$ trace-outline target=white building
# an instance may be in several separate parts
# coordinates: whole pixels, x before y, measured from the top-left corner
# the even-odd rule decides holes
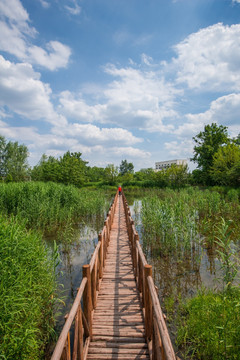
[[[187,159],[179,159],[175,160],[171,160],[158,162],[155,163],[155,171],[159,171],[167,168],[174,164],[175,165],[179,166],[182,165],[184,166],[187,165]]]

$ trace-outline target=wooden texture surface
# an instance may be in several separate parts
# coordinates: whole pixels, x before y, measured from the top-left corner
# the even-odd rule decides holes
[[[138,292],[134,276],[130,249],[122,200],[122,196],[119,196],[110,236],[110,241],[107,253],[101,286],[98,296],[96,307],[94,311],[92,327],[92,339],[89,346],[87,359],[91,360],[110,359],[128,360],[135,359],[150,359],[147,345],[145,339],[145,330],[143,316]]]

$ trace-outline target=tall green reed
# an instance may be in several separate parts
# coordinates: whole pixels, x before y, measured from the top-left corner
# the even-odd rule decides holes
[[[240,296],[239,279],[236,279],[239,267],[239,259],[235,252],[235,247],[231,239],[232,230],[230,228],[231,222],[221,218],[220,224],[217,228],[216,244],[222,271],[218,276],[218,281],[223,284],[221,290],[207,290],[202,289],[195,297],[186,301],[181,307],[178,328],[177,344],[183,348],[183,353],[191,359],[217,359],[215,360],[239,359],[240,349],[239,339],[240,333],[240,328],[239,324],[240,318]]]
[[[141,212],[142,222],[144,228],[146,241],[152,246],[156,246],[163,252],[173,251],[175,249],[185,249],[190,248],[193,243],[199,240],[199,237],[204,237],[204,244],[208,247],[214,247],[217,234],[217,228],[220,224],[223,217],[226,221],[233,219],[231,223],[232,239],[238,239],[240,232],[239,220],[240,210],[240,205],[238,199],[234,195],[234,201],[230,201],[228,196],[225,197],[216,191],[204,190],[200,190],[196,188],[188,188],[179,191],[175,191],[170,189],[149,192],[148,196],[145,196],[142,202],[142,208]]]
[[[33,360],[42,359],[44,352],[44,348],[49,339],[54,333],[54,327],[53,310],[56,301],[55,294],[56,287],[54,270],[56,266],[56,251],[53,259],[45,247],[40,235],[36,233],[27,231],[24,224],[16,218],[4,216],[0,215],[0,286],[1,290],[0,303],[0,356],[4,359],[20,359]]]
[[[98,190],[78,189],[72,185],[67,186],[60,184],[50,183],[32,182],[26,183],[18,183],[0,184],[0,211],[8,215],[12,214],[25,220],[28,227],[42,230],[46,232],[56,232],[57,230],[78,222],[80,217],[87,216],[94,216],[100,212],[104,212],[106,205],[106,198],[102,190]]]

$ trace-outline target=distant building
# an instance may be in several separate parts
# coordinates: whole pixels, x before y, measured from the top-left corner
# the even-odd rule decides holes
[[[155,163],[155,171],[159,171],[167,168],[174,164],[175,165],[179,166],[182,165],[184,166],[187,165],[187,159],[179,159],[175,160],[171,160],[158,162]]]

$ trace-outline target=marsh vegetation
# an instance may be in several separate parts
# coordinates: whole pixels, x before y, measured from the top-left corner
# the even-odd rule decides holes
[[[86,190],[60,184],[48,183],[0,183],[0,190],[0,258],[1,288],[0,311],[0,356],[4,359],[41,359],[45,357],[47,347],[54,338],[57,313],[63,318],[69,301],[73,295],[73,288],[79,286],[81,273],[80,269],[94,247],[89,227],[86,229],[86,223],[94,222],[94,236],[102,224],[109,202],[110,194],[107,198],[103,191]],[[76,281],[72,284],[72,259],[76,262],[77,256],[82,256],[76,270],[77,274]],[[61,288],[64,283],[66,285],[65,289]],[[63,271],[67,272],[65,277]],[[69,270],[71,275],[69,280]],[[59,305],[63,305],[60,310]]]
[[[220,188],[201,190],[192,187],[180,190],[150,190],[143,193],[141,200],[135,200],[132,207],[140,234],[142,243],[149,263],[153,265],[153,273],[154,279],[159,289],[159,296],[166,315],[172,338],[176,345],[176,350],[182,359],[239,359],[240,350],[239,345],[240,328],[239,323],[240,318],[239,287],[239,242],[240,232],[239,217],[240,213],[239,194],[237,190]]]

